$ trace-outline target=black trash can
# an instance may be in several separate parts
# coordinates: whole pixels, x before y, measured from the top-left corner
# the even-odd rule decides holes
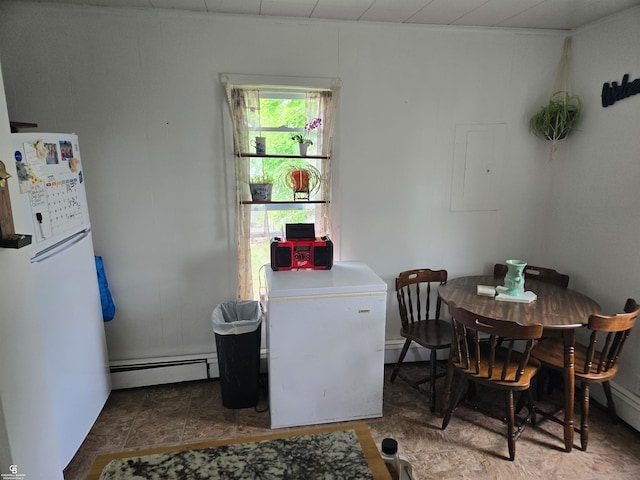
[[[260,363],[261,324],[262,314],[259,301],[229,301],[217,306],[212,313],[212,325],[214,330],[220,375],[222,402],[224,407],[234,409],[253,407],[257,405]]]

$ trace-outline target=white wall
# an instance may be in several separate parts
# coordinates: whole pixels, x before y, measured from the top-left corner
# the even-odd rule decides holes
[[[224,146],[222,124],[227,113],[217,75],[222,72],[342,78],[343,84],[335,146],[335,179],[332,204],[338,259],[365,261],[390,284],[400,270],[420,266],[449,269],[451,276],[489,270],[491,264],[513,256],[542,261],[544,254],[537,232],[543,230],[550,171],[543,148],[525,129],[529,112],[546,97],[549,76],[554,74],[564,36],[558,33],[440,28],[245,18],[201,14],[4,3],[0,35],[10,116],[15,120],[39,122],[40,130],[74,131],[80,135],[97,254],[103,255],[118,310],[115,320],[106,325],[111,360],[209,352],[214,348],[209,315],[216,304],[235,297],[236,285],[233,215],[232,162],[229,145]],[[507,128],[502,196],[498,212],[449,212],[454,125],[471,123],[503,123]],[[399,318],[390,295],[387,338],[398,338]]]
[[[62,479],[62,468],[59,463],[48,387],[44,373],[44,352],[42,340],[38,327],[39,316],[30,293],[33,289],[28,249],[12,249],[0,248],[0,409],[0,451],[0,473],[9,475],[9,465],[16,464],[19,473],[30,479]],[[0,71],[0,157],[14,180],[17,176],[13,157],[2,76]],[[24,233],[26,225],[16,219],[15,232]],[[17,183],[10,180],[9,185],[12,197],[17,195]]]
[[[394,277],[402,270],[419,267],[446,268],[452,276],[490,272],[495,262],[514,257],[541,259],[544,251],[538,248],[547,199],[544,193],[549,182],[549,167],[536,139],[527,133],[527,121],[531,106],[541,102],[546,92],[547,76],[555,69],[562,37],[553,34],[539,35],[519,32],[434,28],[405,28],[394,26],[369,25],[342,29],[340,56],[340,74],[343,81],[337,164],[337,213],[342,259],[364,259],[392,285]],[[457,124],[502,124],[506,124],[507,134],[498,211],[482,212],[451,212],[450,207],[454,150],[454,129]],[[390,295],[390,316],[398,321],[394,296]],[[387,333],[397,335],[394,325]]]
[[[551,244],[549,261],[571,274],[571,286],[596,298],[606,313],[620,312],[628,297],[640,298],[640,249],[637,242],[640,237],[640,138],[638,127],[640,123],[640,95],[621,100],[606,108],[602,108],[600,97],[603,83],[615,81],[620,84],[625,73],[632,79],[640,78],[640,57],[637,52],[640,41],[640,7],[579,30],[573,34],[573,73],[575,86],[584,104],[584,119],[577,134],[566,145],[553,166],[553,180],[549,226]],[[621,366],[615,382],[622,395],[633,393],[637,403],[640,386],[640,330],[637,326],[630,336],[620,361]],[[636,417],[634,424],[639,429],[640,419]]]

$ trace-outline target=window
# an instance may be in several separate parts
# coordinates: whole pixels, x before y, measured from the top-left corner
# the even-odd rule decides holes
[[[257,299],[260,293],[258,289],[260,269],[270,262],[270,241],[275,236],[283,237],[286,223],[314,223],[317,236],[330,235],[329,209],[331,176],[330,160],[331,132],[335,114],[336,88],[298,88],[291,86],[235,86],[226,82],[225,86],[234,128],[234,146],[236,166],[237,205],[236,230],[238,245],[239,285],[238,297],[242,299]],[[310,164],[320,172],[322,180],[319,189],[303,200],[294,199],[294,194],[287,186],[283,166],[291,162],[301,162]],[[268,176],[274,181],[271,202],[253,202],[249,190],[249,180],[256,176]],[[305,126],[317,118],[321,118],[320,126],[308,133],[312,143],[306,157],[300,156],[297,142],[291,139],[292,135],[305,132]],[[266,137],[266,154],[256,154],[250,142],[257,136]]]

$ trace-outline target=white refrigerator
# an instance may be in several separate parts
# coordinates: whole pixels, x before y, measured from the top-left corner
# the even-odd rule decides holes
[[[30,263],[23,266],[32,270],[33,285],[30,294],[34,302],[38,305],[40,334],[44,345],[45,361],[46,390],[53,409],[55,434],[57,438],[60,465],[63,469],[74,456],[99,414],[110,392],[110,381],[107,351],[85,188],[83,166],[76,135],[48,133],[12,133],[13,148],[18,174],[19,194],[11,199],[15,223],[21,226],[16,233],[32,235],[32,244],[24,248],[29,248]]]
[[[266,307],[269,395],[269,404],[272,428],[317,424],[377,417],[382,417],[384,372],[384,346],[387,284],[362,262],[336,262],[331,270],[273,271],[266,266]]]

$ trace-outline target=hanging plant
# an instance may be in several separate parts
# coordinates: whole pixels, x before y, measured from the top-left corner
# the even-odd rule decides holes
[[[536,135],[551,141],[550,159],[554,160],[557,149],[557,142],[565,138],[573,131],[581,116],[582,104],[578,95],[573,94],[573,88],[570,69],[571,37],[567,37],[564,42],[562,55],[558,68],[553,92],[547,105],[540,108],[529,120],[529,130]]]
[[[557,142],[565,138],[574,128],[577,123],[580,119],[582,108],[582,103],[577,95],[571,95],[566,92],[556,92],[551,98],[547,105],[543,106],[539,111],[532,116],[529,122],[529,130],[537,136],[541,136],[552,142],[552,152],[551,159],[555,158],[555,152],[557,148]]]

